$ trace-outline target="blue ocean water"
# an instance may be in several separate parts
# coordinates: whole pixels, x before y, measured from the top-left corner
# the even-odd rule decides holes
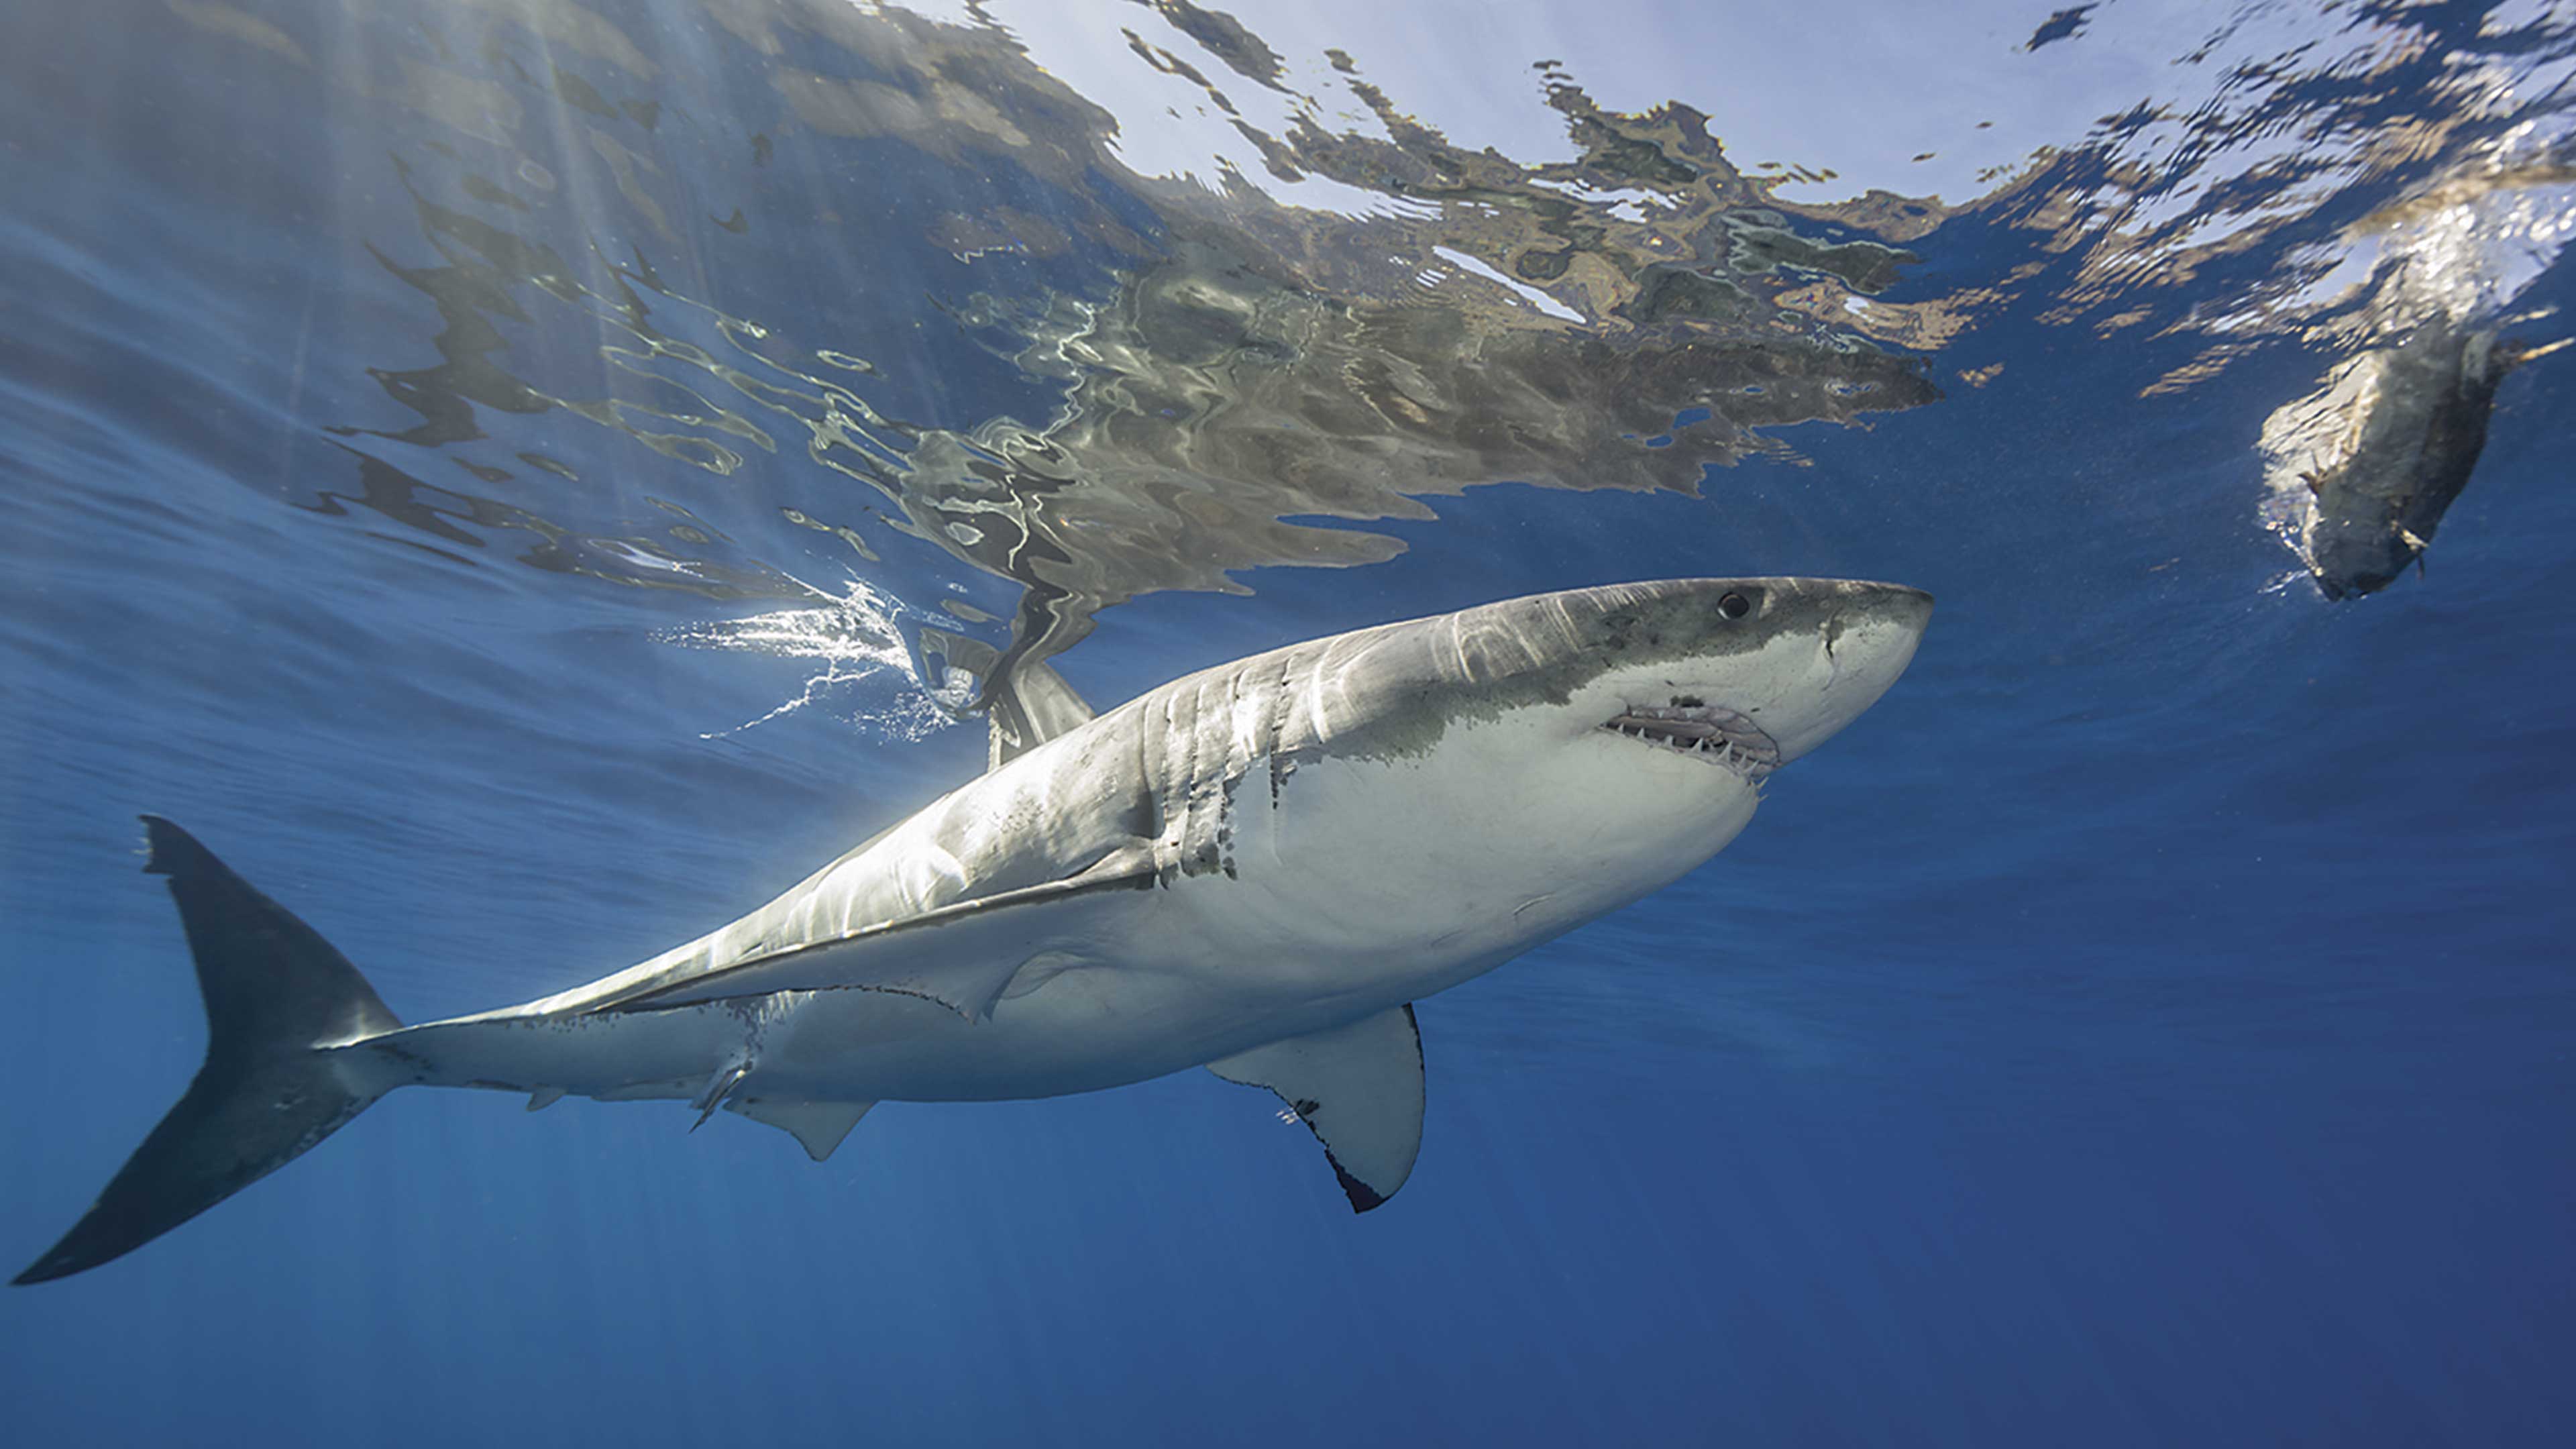
[[[1422,1162],[1398,1199],[1361,1219],[1271,1099],[1197,1074],[1046,1102],[884,1105],[822,1166],[770,1130],[677,1108],[399,1092],[305,1159],[125,1260],[0,1300],[0,1399],[16,1442],[2500,1444],[2562,1442],[2576,1404],[2575,1160],[2575,612],[2565,602],[2571,358],[2519,368],[2422,575],[2331,605],[2266,518],[2265,420],[2437,306],[2540,343],[2568,333],[2566,105],[2576,26],[2549,7],[1977,7],[1954,16],[1820,15],[1815,55],[1731,11],[1077,6],[940,13],[758,2],[96,3],[0,17],[0,460],[0,908],[8,922],[4,1238],[31,1260],[73,1221],[196,1069],[203,1018],[167,893],[140,873],[138,811],[172,816],[345,950],[407,1021],[484,1008],[586,981],[727,920],[982,767],[982,726],[950,716],[911,642],[926,623],[1034,649],[1097,703],[1275,644],[1545,589],[1672,575],[1815,574],[1901,580],[1941,599],[1917,663],[1877,710],[1779,779],[1745,837],[1682,883],[1420,1006],[1430,1097]],[[1905,191],[1919,152],[1964,168]]]

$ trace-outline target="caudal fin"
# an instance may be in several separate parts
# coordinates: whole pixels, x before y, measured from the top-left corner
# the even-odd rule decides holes
[[[186,1092],[117,1173],[88,1212],[54,1247],[13,1281],[23,1285],[65,1277],[117,1258],[186,1221],[311,1148],[371,1103],[380,1090],[348,1082],[330,1049],[401,1025],[355,968],[308,925],[249,885],[188,834],[163,818],[144,816],[151,848],[145,871],[167,876],[193,953],[210,1028],[206,1060]]]

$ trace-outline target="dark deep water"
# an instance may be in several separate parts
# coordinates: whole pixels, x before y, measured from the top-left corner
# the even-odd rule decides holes
[[[982,766],[984,735],[926,694],[909,641],[931,622],[1055,661],[1096,703],[1273,644],[1537,590],[1655,576],[1812,573],[1902,580],[1942,600],[1914,669],[1866,720],[1781,778],[1743,839],[1685,882],[1420,1007],[1431,1097],[1422,1161],[1399,1199],[1361,1220],[1271,1100],[1196,1073],[1069,1100],[882,1107],[821,1167],[771,1130],[678,1108],[402,1092],[283,1174],[97,1273],[0,1297],[0,1419],[13,1443],[2552,1444],[2575,1414],[2576,610],[2566,602],[2576,355],[2507,377],[2484,458],[2417,577],[2329,606],[2268,523],[2264,420],[2435,312],[2539,343],[2568,334],[2574,19],[2544,6],[1979,6],[1955,16],[1828,6],[1808,34],[1684,6],[994,6],[993,21],[800,2],[93,3],[0,17],[0,912],[8,923],[4,1239],[23,1262],[65,1228],[194,1071],[203,1021],[167,895],[139,873],[137,811],[173,816],[340,945],[409,1021],[554,991],[721,923]]]

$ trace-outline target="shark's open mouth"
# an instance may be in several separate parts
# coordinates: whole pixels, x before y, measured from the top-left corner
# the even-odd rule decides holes
[[[1726,708],[1701,704],[1664,706],[1630,706],[1601,727],[1634,738],[1708,758],[1758,783],[1782,764],[1777,743],[1746,716]]]

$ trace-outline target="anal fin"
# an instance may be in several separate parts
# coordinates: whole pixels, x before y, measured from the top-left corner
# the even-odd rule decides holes
[[[1407,1179],[1419,1152],[1425,1098],[1422,1054],[1412,1006],[1407,1004],[1338,1028],[1277,1042],[1209,1064],[1209,1070],[1225,1080],[1272,1089],[1319,1140],[1355,1212],[1366,1212],[1386,1202]]]
[[[725,1104],[728,1109],[757,1122],[776,1127],[796,1138],[814,1162],[826,1161],[875,1103],[820,1102],[738,1098]]]

